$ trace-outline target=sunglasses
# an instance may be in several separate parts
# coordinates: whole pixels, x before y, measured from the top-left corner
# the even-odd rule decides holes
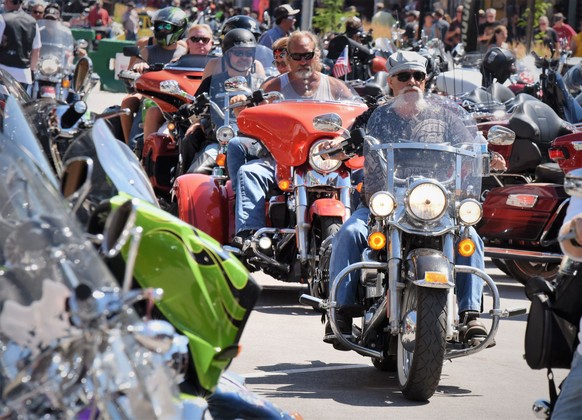
[[[252,51],[234,50],[235,51],[231,51],[231,54],[239,58],[243,57],[247,58],[251,58],[254,57],[255,53]]]
[[[303,53],[289,53],[289,56],[295,61],[299,61],[304,60],[308,61],[314,58],[315,51],[311,51],[313,52]]]
[[[203,37],[193,36],[187,39],[194,43],[203,42],[201,43],[206,44],[212,40],[208,37]]]
[[[154,27],[156,31],[171,31],[173,28],[175,26],[169,23],[156,23]]]
[[[413,76],[416,81],[424,81],[426,77],[426,74],[420,71],[417,71],[413,72],[402,72],[395,75],[399,82],[405,82],[409,81]]]
[[[287,54],[287,50],[285,49],[277,49],[273,51],[274,58],[276,59],[285,58]]]

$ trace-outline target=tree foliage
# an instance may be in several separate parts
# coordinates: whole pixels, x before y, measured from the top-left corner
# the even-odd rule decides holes
[[[356,15],[352,12],[343,12],[344,4],[344,0],[321,0],[322,7],[316,7],[313,19],[313,27],[319,32],[323,34],[330,32],[342,32],[344,28],[344,23],[347,18]]]

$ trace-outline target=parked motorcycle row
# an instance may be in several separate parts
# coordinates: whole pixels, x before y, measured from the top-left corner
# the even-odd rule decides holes
[[[353,88],[350,100],[316,101],[263,92],[255,75],[216,80],[208,93],[195,96],[208,57],[190,55],[142,74],[121,73],[133,90],[154,101],[166,119],[159,131],[127,145],[115,137],[115,118],[126,111],[113,105],[99,115],[87,109],[86,98],[98,80],[86,56],[72,64],[74,49],[66,32],[46,22],[47,41],[30,98],[5,72],[0,72],[3,186],[0,309],[0,387],[2,416],[59,417],[299,418],[254,395],[225,370],[240,350],[239,340],[261,291],[250,273],[259,270],[279,280],[307,284],[309,292],[300,301],[327,315],[334,334],[344,347],[370,359],[378,370],[395,371],[404,397],[425,402],[436,392],[444,361],[477,353],[493,344],[501,318],[525,313],[525,309],[503,309],[495,281],[482,270],[453,263],[458,241],[468,256],[476,250],[467,232],[474,226],[485,243],[485,252],[499,268],[525,285],[533,276],[555,279],[562,256],[557,239],[569,199],[563,188],[564,173],[581,166],[582,114],[558,71],[541,58],[539,79],[527,85],[497,73],[486,84],[487,72],[463,66],[460,52],[453,60],[438,41],[425,39],[411,47],[429,58],[430,94],[446,95],[462,107],[480,135],[454,146],[414,143],[378,146],[380,140],[348,131],[358,116],[387,96],[386,74],[379,63],[400,46],[398,39],[376,41],[376,48],[360,50],[359,61],[367,63],[366,71],[347,83]],[[327,140],[342,134],[348,145],[358,141],[384,161],[384,189],[370,197],[371,232],[362,262],[351,265],[334,279],[328,278],[333,236],[354,210],[361,156],[344,161],[322,157]],[[265,205],[267,225],[253,233],[240,248],[232,246],[236,197],[227,168],[227,144],[238,134],[258,141],[274,160],[278,188]],[[470,273],[484,280],[493,299],[489,334],[482,340],[466,343],[455,307],[454,273]],[[362,270],[361,287],[365,296],[361,326],[354,327],[352,340],[344,338],[337,323],[336,299],[343,280],[353,270]],[[216,143],[217,157],[208,162],[187,142],[190,134]],[[507,163],[507,172],[489,172],[489,152],[501,153]],[[255,58],[263,63],[267,76],[274,75],[271,51],[258,49]],[[242,94],[248,107],[235,116],[231,98]],[[351,44],[338,38],[336,50]],[[430,193],[432,205],[418,204]]]

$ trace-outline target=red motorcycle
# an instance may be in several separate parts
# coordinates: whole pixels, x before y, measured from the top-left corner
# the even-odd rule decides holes
[[[506,186],[490,190],[483,204],[483,217],[477,229],[485,243],[485,255],[490,257],[499,268],[523,284],[527,283],[531,277],[538,276],[551,280],[556,276],[563,256],[557,240],[559,231],[565,215],[569,197],[565,192],[563,186],[564,173],[575,168],[582,167],[582,127],[570,126],[577,131],[556,138],[548,149],[549,157],[557,163],[547,163],[536,166],[534,182]]]
[[[338,230],[343,221],[351,214],[350,194],[351,190],[351,170],[356,161],[323,160],[317,153],[325,141],[337,136],[337,132],[348,128],[367,107],[360,101],[343,101],[284,100],[244,109],[237,118],[239,134],[259,140],[275,159],[278,189],[266,205],[267,225],[251,236],[246,253],[234,248],[229,250],[239,254],[251,270],[260,270],[280,280],[305,282],[313,278],[320,258],[320,250],[325,240]],[[177,178],[174,190],[178,201],[179,217],[212,236],[222,244],[228,244],[234,236],[234,210],[235,196],[229,180],[223,176],[187,174]],[[312,284],[312,289],[317,289],[317,285]]]

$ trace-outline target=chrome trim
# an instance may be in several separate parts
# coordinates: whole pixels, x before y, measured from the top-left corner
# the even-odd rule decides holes
[[[305,186],[304,177],[302,171],[296,170],[294,173],[294,177],[293,182],[295,186],[294,193],[296,200],[296,205],[295,209],[296,215],[296,224],[297,246],[300,262],[304,265],[307,261],[308,256],[307,253],[307,241],[308,231],[311,226],[307,224],[308,216],[307,186]]]
[[[554,262],[558,263],[563,259],[563,254],[548,252],[536,251],[520,250],[508,248],[486,247],[484,249],[486,257],[513,260],[528,260],[534,262]]]

